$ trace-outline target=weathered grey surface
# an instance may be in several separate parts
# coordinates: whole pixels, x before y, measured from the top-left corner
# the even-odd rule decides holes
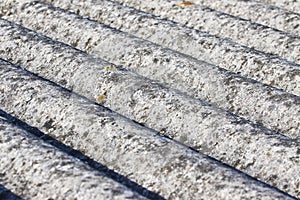
[[[300,14],[283,9],[267,4],[254,0],[249,0],[245,1],[241,0],[229,0],[231,1],[217,0],[212,1],[206,0],[193,0],[193,2],[197,4],[206,6],[213,9],[246,19],[248,19],[254,22],[258,23],[274,28],[287,32],[295,34],[300,36]]]
[[[239,199],[243,198],[248,199],[289,199],[290,197],[274,189],[214,160],[187,147],[159,135],[155,132],[137,124],[105,108],[91,102],[54,84],[33,75],[20,68],[16,68],[2,61],[0,67],[0,90],[3,94],[0,100],[0,104],[3,109],[56,138],[62,142],[84,153],[99,162],[169,199]],[[278,140],[270,137],[270,142]]]
[[[300,66],[271,56],[237,44],[194,29],[188,28],[177,23],[162,19],[110,1],[85,1],[83,5],[78,3],[67,4],[63,4],[65,8],[73,10],[79,9],[81,15],[85,15],[89,17],[109,25],[115,28],[128,32],[137,36],[184,53],[234,72],[261,82],[270,85],[280,88],[297,95],[300,95]],[[9,14],[4,17],[22,24],[26,26],[54,37],[86,51],[105,57],[115,63],[121,58],[115,57],[115,54],[111,55],[109,51],[104,52],[101,50],[114,47],[102,47],[103,39],[107,40],[107,34],[100,34],[100,30],[93,30],[94,25],[98,28],[110,33],[110,38],[119,33],[115,31],[113,32],[107,28],[85,20],[70,20],[78,17],[73,16],[59,15],[57,11],[52,11],[46,12],[47,8],[39,4],[33,5],[28,4],[21,9],[16,9],[13,14]],[[133,57],[130,63],[122,61],[118,63],[131,68],[140,58]],[[81,30],[86,28],[95,34],[82,34]],[[67,26],[75,27],[76,31],[69,27],[69,34],[64,33]],[[18,7],[18,3],[14,3],[10,8]],[[31,20],[33,16],[40,20]],[[116,55],[122,56],[123,54],[116,52]],[[123,44],[125,41],[118,41],[118,43]],[[92,38],[91,42],[86,38]],[[155,65],[161,64],[159,63],[152,63]],[[123,47],[117,50],[122,51]],[[80,7],[86,8],[81,10]],[[113,52],[117,51],[113,48]]]
[[[57,39],[72,44],[81,49],[88,50],[117,64],[123,65],[127,68],[150,78],[158,80],[170,86],[185,92],[192,96],[203,99],[224,109],[229,110],[246,118],[263,124],[267,127],[283,133],[294,138],[298,137],[300,126],[300,98],[264,85],[205,63],[196,60],[189,57],[161,47],[131,36],[108,28],[95,22],[80,18],[76,15],[67,13],[42,4],[29,4],[22,14],[18,15],[25,24]],[[2,50],[1,55],[7,59],[16,61],[25,66],[30,64],[35,67],[49,61],[43,54],[52,55],[53,50],[49,50],[50,52],[45,53],[39,50],[43,44],[37,39],[30,39],[34,41],[25,43],[18,39],[22,35],[26,38],[26,30],[17,27],[10,29],[13,26],[3,21],[3,29],[8,29],[10,30],[1,32]],[[136,116],[138,112],[134,111],[122,111],[128,116]],[[300,77],[296,75],[294,83],[285,82],[291,84],[291,88],[295,88]],[[113,102],[106,104],[116,110],[121,109]],[[99,90],[91,95],[95,100],[100,94]],[[144,119],[138,119],[143,123],[151,118],[148,114]],[[135,110],[138,108],[130,106],[127,110]],[[291,70],[300,76],[300,67],[298,71]],[[31,23],[33,15],[37,23]],[[59,58],[57,62],[60,66],[62,58]],[[165,125],[158,128],[161,129],[170,125]],[[59,83],[68,79],[64,77]],[[110,92],[102,90],[102,94]],[[300,84],[298,84],[299,92],[300,95]],[[47,47],[50,42],[46,40]],[[31,69],[37,73],[42,72]],[[67,76],[64,73],[61,77]],[[84,80],[82,77],[77,80]],[[73,88],[74,83],[69,87]],[[37,54],[41,55],[39,57],[35,56]],[[116,82],[112,85],[117,86]],[[123,107],[122,102],[119,106]],[[94,84],[90,87],[94,88]],[[180,130],[184,132],[188,131]]]
[[[186,7],[182,6],[178,6],[176,1],[170,0],[152,0],[151,2],[140,0],[115,0],[118,2],[122,2],[147,12],[160,16],[165,17],[188,26],[214,34],[224,38],[228,38],[234,41],[247,46],[252,47],[258,50],[274,54],[293,62],[300,63],[300,36],[290,34],[255,23],[211,9],[198,5]]]
[[[99,164],[90,164],[93,158],[117,172],[107,176],[146,196],[142,191],[171,199],[254,199],[276,199],[292,197],[235,170],[239,169],[258,179],[299,197],[299,153],[299,143],[256,124],[213,107],[202,101],[187,96],[180,92],[188,92],[191,96],[214,100],[220,105],[225,104],[224,108],[243,114],[244,112],[266,117],[271,127],[278,130],[276,122],[284,121],[290,127],[294,128],[294,137],[298,137],[299,121],[299,97],[294,96],[208,64],[109,28],[76,15],[69,15],[65,11],[49,8],[40,4],[21,4],[30,0],[6,0],[0,2],[0,15],[22,23],[51,36],[53,39],[46,38],[2,20],[0,29],[1,35],[0,54],[47,79],[52,79],[52,83],[3,61],[0,70],[0,109],[6,110],[55,137],[57,142],[61,141],[84,153],[69,153],[99,170]],[[247,73],[259,77],[261,82],[265,78],[273,86],[272,74],[278,75],[275,80],[282,78],[287,88],[299,92],[299,66],[240,45],[152,15],[108,1],[72,1],[72,6],[66,1],[59,1],[62,7],[73,10],[77,13],[88,16],[134,34],[185,53],[190,45],[190,52],[199,51],[207,61],[232,62],[237,73],[247,68]],[[59,33],[69,39],[63,41],[92,53],[109,57],[113,63],[119,62],[129,69],[140,69],[140,73],[153,78],[153,72],[164,85],[166,81],[182,91],[176,91],[97,58],[53,40],[59,38]],[[128,116],[125,118],[99,105],[99,103]],[[202,154],[204,152],[234,167],[227,166]],[[157,130],[156,131],[146,128],[132,121],[128,117]],[[86,97],[79,96],[61,87],[66,87]],[[192,148],[200,149],[202,153],[194,152]],[[199,49],[192,47],[199,41]],[[230,58],[222,61],[221,56]],[[264,65],[263,73],[258,71]],[[163,134],[174,139],[167,139]],[[245,111],[244,104],[249,107]],[[188,9],[184,6],[179,9]]]
[[[85,164],[48,144],[21,127],[15,125],[0,112],[0,156],[1,160],[0,165],[0,182],[20,196],[26,199],[90,199],[145,199],[122,185],[108,178],[104,174],[92,169]],[[2,68],[4,63],[1,62]]]
[[[281,7],[286,9],[292,11],[299,13],[300,13],[300,1],[298,0],[260,0],[263,2],[271,4],[275,6]]]
[[[284,185],[280,186],[280,182],[284,183],[285,181],[299,183],[298,177],[294,177],[294,171],[300,171],[297,151],[299,147],[288,139],[275,134],[270,131],[225,112],[214,108],[200,101],[190,98],[179,92],[164,87],[144,78],[112,65],[102,60],[96,59],[70,47],[55,42],[2,20],[1,25],[1,41],[3,50],[1,55],[23,65],[29,70],[63,85],[124,115],[157,130],[166,135],[248,173],[275,186],[284,188]],[[279,95],[276,99],[285,98],[289,103],[294,97],[279,91],[266,90],[270,93]],[[297,110],[297,103],[290,110]],[[256,155],[257,151],[266,153]],[[277,105],[275,101],[270,103],[274,106]],[[291,118],[287,124],[295,121]],[[297,159],[289,160],[295,155]],[[279,177],[273,181],[274,175]],[[292,115],[296,120],[298,115]],[[281,148],[278,154],[278,144]],[[255,89],[249,91],[254,93]],[[285,103],[281,102],[278,106]]]

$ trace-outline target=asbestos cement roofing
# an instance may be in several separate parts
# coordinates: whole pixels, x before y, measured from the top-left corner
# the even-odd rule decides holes
[[[284,0],[278,1],[237,0],[221,1],[195,0],[191,1],[161,0],[142,1],[138,0],[46,0],[42,1],[22,0],[1,0],[0,8],[0,198],[7,199],[295,199],[300,198],[300,21],[299,1]]]

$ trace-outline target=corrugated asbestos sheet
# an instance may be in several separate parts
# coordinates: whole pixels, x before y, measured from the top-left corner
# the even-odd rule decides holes
[[[300,0],[193,0],[189,1],[167,0],[50,0],[39,1],[24,0],[1,0],[0,7],[0,199],[7,199],[225,199],[296,199],[300,197]]]

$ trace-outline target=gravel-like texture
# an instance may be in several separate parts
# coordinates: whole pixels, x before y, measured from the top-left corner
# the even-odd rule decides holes
[[[274,189],[214,160],[207,156],[196,152],[169,139],[161,136],[153,131],[137,124],[115,113],[88,100],[19,68],[10,65],[2,61],[0,67],[0,90],[2,94],[0,104],[3,109],[30,124],[49,134],[60,141],[84,153],[97,161],[122,174],[142,185],[156,192],[169,199],[246,199],[289,199],[290,197]],[[278,140],[270,137],[270,142]],[[287,149],[297,149],[296,146]]]
[[[266,86],[254,81],[199,61],[192,58],[150,43],[148,42],[114,30],[102,25],[63,11],[41,4],[37,4],[33,5],[29,4],[23,12],[18,15],[23,24],[42,32],[64,42],[72,44],[81,49],[90,51],[115,63],[123,66],[140,74],[160,81],[170,86],[185,92],[192,96],[203,99],[220,107],[240,115],[250,120],[261,123],[267,127],[283,133],[294,138],[298,137],[300,122],[300,98],[278,90]],[[1,35],[2,47],[3,51],[0,55],[10,60],[18,60],[19,64],[26,65],[30,64],[36,67],[41,64],[49,61],[43,56],[44,52],[35,51],[42,45],[38,39],[27,43],[19,40],[20,35],[25,35],[28,31],[16,27],[8,32],[4,31]],[[296,75],[293,83],[287,82],[292,87],[300,82],[299,70],[292,70]],[[98,91],[92,94],[95,99],[99,93]],[[40,57],[32,56],[38,53]],[[34,15],[35,23],[31,20]],[[10,27],[9,23],[2,22]],[[112,107],[117,103],[111,103]],[[136,109],[133,106],[128,109]],[[120,108],[113,107],[118,111]],[[35,49],[30,47],[36,45]],[[297,85],[300,91],[300,84]],[[138,119],[144,122],[145,119]],[[15,32],[14,36],[10,32]],[[10,48],[12,53],[8,53]],[[29,59],[23,55],[28,55]],[[63,81],[59,79],[59,84]],[[62,59],[57,62],[60,64]],[[26,33],[18,33],[22,31]],[[101,91],[105,93],[108,91]]]
[[[272,5],[284,8],[288,10],[293,11],[299,13],[300,13],[300,1],[296,0],[260,0],[260,1],[271,4]]]
[[[17,194],[23,198],[28,199],[83,199],[145,199],[118,183],[108,178],[103,174],[90,168],[80,161],[74,158],[46,143],[31,133],[12,123],[10,119],[6,118],[4,114],[0,112],[0,155],[1,159],[0,166],[0,182]],[[1,62],[2,68],[6,65]]]
[[[71,6],[69,1],[61,0],[54,4],[106,24],[181,52],[171,50],[60,9],[38,3],[22,4],[32,0],[5,0],[0,2],[0,16],[48,35],[53,39],[0,19],[0,56],[23,66],[17,67],[3,60],[0,61],[0,108],[21,119],[18,120],[7,113],[0,118],[0,145],[4,144],[0,157],[6,160],[0,164],[0,179],[5,178],[7,167],[1,165],[13,165],[19,168],[9,174],[4,186],[10,189],[15,188],[25,194],[24,188],[33,183],[32,191],[36,193],[50,189],[46,194],[57,197],[67,185],[73,188],[72,181],[84,186],[92,179],[89,175],[83,175],[87,183],[77,176],[73,179],[74,169],[66,168],[64,160],[59,157],[58,166],[63,163],[66,175],[48,183],[49,187],[36,182],[42,178],[31,173],[50,174],[37,163],[51,163],[47,153],[34,154],[42,148],[49,148],[69,158],[67,165],[82,165],[101,180],[99,184],[94,182],[87,188],[101,187],[99,192],[90,192],[94,195],[111,195],[95,199],[119,198],[115,186],[121,189],[127,197],[133,196],[139,198],[133,191],[152,199],[286,199],[300,196],[300,143],[295,140],[208,104],[200,99],[208,100],[214,104],[280,131],[294,138],[299,138],[299,97],[242,77],[239,73],[274,86],[278,86],[278,82],[286,84],[280,88],[299,95],[299,66],[282,59],[197,30],[190,27],[109,1],[91,1],[73,0]],[[228,21],[227,25],[235,28],[258,28],[254,34],[266,34],[268,39],[281,32],[228,15],[186,2],[174,2],[174,8],[183,13],[200,8],[220,19],[209,19],[208,28],[214,21]],[[1,135],[2,121],[13,132],[12,136],[17,138],[20,149],[10,150],[16,146],[13,138],[7,138]],[[230,69],[237,74],[195,59],[197,50],[205,61]],[[106,59],[111,63],[89,55],[55,40],[63,41],[75,47]],[[154,1],[148,3],[160,7],[168,1]],[[25,161],[5,158],[14,153]],[[122,65],[147,77],[143,77],[114,64]],[[110,181],[109,189],[103,188],[103,182]],[[69,199],[67,195],[62,194],[61,199]],[[199,12],[189,14],[200,17]],[[20,189],[15,183],[24,184]],[[148,78],[160,80],[160,84]],[[75,193],[82,189],[86,193],[85,187],[79,188]],[[168,85],[179,90],[167,88]],[[173,13],[166,9],[161,11]],[[22,176],[28,177],[24,182]],[[13,143],[13,147],[6,145]],[[2,189],[0,184],[0,198]]]
[[[290,185],[288,190],[296,190],[300,178],[294,176],[294,171],[300,171],[299,166],[298,144],[292,142],[286,138],[268,130],[225,112],[214,108],[201,101],[190,98],[179,92],[164,87],[154,82],[98,59],[92,57],[71,47],[58,43],[29,31],[18,26],[14,26],[8,22],[1,20],[1,30],[2,56],[21,64],[29,70],[58,83],[127,116],[187,145],[197,149],[271,184],[284,189],[286,184]],[[285,98],[288,103],[293,96],[277,91],[268,91],[273,94],[276,101]],[[293,110],[297,110],[297,106],[294,106]],[[274,176],[279,177],[274,180]],[[254,93],[255,89],[250,91]],[[16,108],[16,112],[20,109]]]
[[[155,17],[152,15],[109,1],[104,0],[102,1],[84,1],[83,6],[78,2],[70,4],[55,2],[58,5],[71,10],[76,10],[79,14],[87,16],[105,24],[159,44],[192,56],[196,58],[219,66],[226,69],[261,82],[270,85],[283,89],[293,94],[300,95],[300,66],[271,56],[254,50],[206,33],[195,30],[167,20]],[[97,34],[97,30],[93,30],[93,26],[104,29],[112,35],[121,34],[117,31],[112,32],[106,27],[101,26],[83,19],[79,20],[75,16],[58,15],[58,11],[50,11],[52,9],[38,4],[36,6],[30,5],[24,6],[21,10],[16,9],[12,14],[8,14],[5,18],[21,23],[26,26],[54,37],[86,51],[100,55],[116,63],[119,59],[103,53],[101,44],[104,39],[103,34]],[[68,25],[74,27],[77,31],[66,34],[64,27]],[[95,35],[89,33],[85,34],[81,32],[84,28],[89,28]],[[83,20],[87,24],[94,24],[87,27],[81,26],[77,23],[83,24]],[[131,63],[119,62],[127,67]],[[10,8],[17,7],[18,3],[14,3]],[[65,36],[76,36],[76,40]],[[31,20],[33,16],[40,20]],[[88,42],[87,38],[92,38],[93,40]],[[77,20],[72,20],[69,18],[76,18]],[[80,9],[81,6],[86,9]],[[42,13],[43,8],[46,9]],[[47,8],[49,12],[46,12]]]
[[[172,0],[153,0],[150,2],[142,0],[115,0],[118,2],[126,3],[125,4],[159,16],[166,17],[172,20],[203,31],[207,31],[209,33],[217,35],[224,38],[228,38],[234,41],[247,46],[252,47],[258,50],[277,55],[290,61],[300,64],[300,36],[294,35],[264,26],[263,25],[246,20],[198,5],[190,6],[178,6],[176,1]]]
[[[242,17],[240,18],[248,19],[254,22],[284,31],[298,35],[300,35],[300,14],[283,9],[263,3],[258,1],[252,0],[242,1],[244,0],[232,0],[228,1],[220,0],[208,1],[210,0],[193,0],[193,2],[197,4],[206,6],[210,8],[224,12],[232,15]]]

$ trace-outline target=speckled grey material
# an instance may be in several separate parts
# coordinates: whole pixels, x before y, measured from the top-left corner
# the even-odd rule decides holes
[[[226,69],[261,82],[270,85],[283,89],[293,94],[300,95],[300,66],[271,56],[220,38],[192,29],[186,27],[179,24],[150,15],[121,5],[110,1],[103,1],[97,3],[89,1],[85,1],[84,6],[78,3],[72,4],[65,4],[65,8],[73,10],[77,9],[80,14],[85,15],[116,28],[159,44],[165,46],[192,56],[196,58],[219,66]],[[106,38],[106,34],[97,34],[97,30],[93,30],[93,26],[111,33],[112,36],[118,34],[116,31],[112,32],[105,27],[89,22],[90,26],[77,24],[82,22],[72,22],[71,18],[79,18],[74,16],[70,17],[63,15],[58,19],[58,12],[51,11],[47,12],[45,7],[38,4],[36,6],[30,5],[24,7],[24,9],[15,11],[13,15],[4,16],[9,19],[23,24],[26,26],[54,37],[86,51],[97,54],[115,63],[119,60],[109,53],[103,52],[101,45]],[[71,25],[77,30],[66,34],[64,26]],[[132,61],[129,63],[122,61],[118,63],[129,67],[137,62]],[[82,34],[81,30],[87,28],[95,34]],[[68,37],[69,35],[76,36],[76,40]],[[40,20],[31,20],[33,16]],[[139,60],[141,59],[133,57],[132,59]],[[92,38],[93,40],[90,41],[86,38]],[[75,21],[86,21],[88,20],[77,20]],[[79,9],[81,7],[85,7],[85,9]],[[59,0],[54,3],[58,4]],[[40,12],[44,8],[44,12]],[[122,54],[116,54],[121,56]]]
[[[280,183],[285,183],[285,181],[299,183],[298,177],[294,177],[294,171],[300,171],[297,149],[299,149],[298,145],[279,135],[272,135],[274,133],[223,111],[214,108],[201,101],[190,98],[179,92],[164,87],[152,81],[132,73],[101,60],[96,59],[70,47],[55,42],[2,20],[1,27],[1,36],[7,36],[1,41],[3,50],[1,54],[11,60],[21,64],[31,71],[63,85],[124,115],[161,132],[161,133],[208,154],[252,175],[281,188]],[[293,97],[282,92],[277,98],[284,98]],[[265,153],[256,155],[257,151]],[[289,160],[295,155],[297,159]],[[274,175],[279,177],[273,180]],[[277,152],[280,145],[280,153]],[[279,90],[274,92],[280,94]]]
[[[285,9],[299,13],[300,13],[300,1],[294,0],[260,0],[263,2],[268,3],[275,6],[285,8]]]
[[[300,63],[300,36],[293,35],[270,28],[257,23],[255,23],[230,15],[198,5],[186,7],[184,6],[178,6],[176,1],[172,0],[153,0],[150,2],[142,0],[115,0],[118,2],[122,2],[142,10],[159,16],[166,17],[172,20],[203,31],[207,31],[209,33],[217,35],[224,38],[228,38],[234,41],[247,46],[252,47],[258,50],[274,54],[293,62]]]
[[[0,115],[0,155],[1,159],[0,166],[0,182],[21,197],[27,199],[83,199],[145,199],[122,185],[108,178],[103,174],[92,169],[80,161],[64,153],[39,139],[35,136],[18,126],[13,124],[4,116]],[[4,67],[3,62],[0,64]]]
[[[0,67],[0,90],[2,94],[0,101],[1,108],[17,117],[49,134],[64,143],[82,152],[119,173],[156,192],[169,199],[254,199],[289,199],[290,197],[274,189],[212,159],[202,154],[198,153],[167,138],[163,137],[151,130],[137,124],[105,108],[91,102],[52,83],[34,76],[20,68],[16,68],[2,61]],[[279,140],[270,137],[270,142]],[[294,146],[286,149],[298,149]]]
[[[158,80],[170,86],[185,92],[194,97],[201,98],[222,108],[240,115],[250,120],[264,124],[268,128],[281,132],[294,138],[298,136],[300,129],[300,98],[278,90],[274,89],[211,65],[196,60],[190,57],[180,54],[120,32],[110,29],[100,24],[84,19],[78,18],[78,16],[67,13],[42,4],[37,4],[24,10],[25,16],[21,14],[19,15],[23,22],[27,19],[24,25],[31,24],[30,27],[38,30],[59,40],[72,44],[81,49],[91,51],[100,56],[105,58],[114,63],[122,65],[127,68],[145,76]],[[38,53],[42,56],[29,59],[23,56],[29,54],[35,55],[37,51],[33,49],[31,54],[28,50],[35,44],[41,46],[40,42],[36,40],[21,45],[18,34],[21,28],[15,30],[9,30],[15,34],[2,33],[1,41],[3,41],[2,50],[7,49],[0,54],[8,60],[18,60],[21,65],[27,65],[28,61],[37,68],[37,64],[32,64],[34,58],[38,64],[47,62],[42,52]],[[31,23],[34,15],[37,23]],[[94,93],[92,96],[96,99],[98,94]],[[19,47],[18,54],[16,47]],[[121,47],[126,45],[126,49]],[[9,49],[14,53],[9,53]],[[298,87],[300,91],[300,83]]]
[[[0,107],[5,109],[69,145],[113,169],[148,189],[158,193],[169,199],[241,199],[290,198],[287,194],[282,193],[237,171],[189,148],[195,148],[212,156],[263,181],[299,197],[299,143],[238,117],[208,105],[204,102],[190,98],[179,91],[172,90],[105,61],[95,58],[75,49],[1,20],[1,53],[13,62],[18,63],[38,74],[91,99],[92,101],[66,90],[60,86],[3,62],[3,68],[0,67]],[[228,89],[232,94],[226,93],[229,102],[237,93],[242,99],[236,102],[256,102],[255,98],[238,94],[245,92],[257,94],[258,99],[264,96],[269,103],[276,101],[280,108],[293,107],[299,104],[296,97],[281,91],[263,86],[260,84],[183,55],[108,28],[98,32],[99,25],[76,15],[68,16],[64,10],[62,14],[37,4],[27,5],[20,9],[18,4],[29,0],[7,0],[0,2],[2,15],[13,17],[22,13],[18,18],[30,19],[37,30],[45,29],[45,33],[58,30],[65,37],[70,38],[70,44],[91,52],[87,47],[91,48],[100,43],[98,50],[105,50],[104,54],[113,54],[112,61],[119,60],[124,63],[133,62],[131,69],[140,68],[151,75],[147,69],[152,64],[156,65],[151,70],[157,74],[171,71],[162,81],[170,79],[174,82],[182,79],[194,85],[194,75],[201,77],[202,84],[195,84],[194,90],[200,86],[203,96],[218,99],[207,94],[218,96]],[[143,13],[141,17],[131,8],[131,13],[126,16],[129,22],[123,25],[139,28],[141,35],[148,30],[141,27],[140,21],[147,21],[143,24],[156,22],[162,33],[172,27],[177,27],[173,34],[182,34],[182,43],[187,43],[189,36],[198,32],[169,21],[156,18],[151,22],[152,15]],[[239,47],[238,45],[201,33],[203,37],[216,39],[215,45],[203,43],[203,49],[219,47],[217,40],[226,48],[223,44]],[[150,130],[93,102],[93,100],[159,131]],[[253,105],[254,113],[273,111],[279,120],[276,108],[265,105],[262,100],[262,106],[270,109],[261,109],[258,104]],[[111,12],[120,16],[115,20],[122,21],[124,10],[114,6],[102,12]],[[93,5],[83,3],[76,12],[82,14],[78,10],[86,10]],[[54,20],[56,15],[61,19],[66,19],[70,22]],[[165,137],[161,133],[171,137],[187,146]],[[129,42],[118,44],[118,38]],[[178,84],[183,92],[188,87]],[[95,34],[101,35],[99,41],[94,38]],[[221,102],[227,102],[222,95]],[[123,58],[115,55],[121,54]],[[290,121],[296,118],[290,117]]]
[[[254,22],[274,28],[287,32],[295,34],[300,35],[300,14],[283,9],[273,6],[258,1],[252,0],[243,1],[239,0],[229,0],[231,1],[217,0],[212,1],[206,0],[193,0],[193,2],[197,4],[206,6],[210,8],[218,10],[232,15],[242,17],[240,18],[248,19]]]

